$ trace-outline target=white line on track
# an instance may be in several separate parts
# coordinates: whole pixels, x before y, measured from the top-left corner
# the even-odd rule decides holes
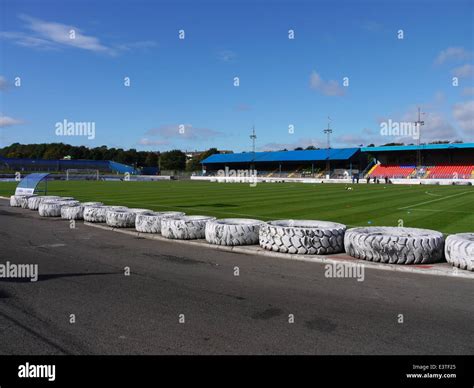
[[[474,191],[464,191],[459,193],[448,196],[443,196],[443,197],[427,201],[422,202],[415,204],[399,208],[397,209],[400,210],[408,209],[422,205],[439,201],[455,197],[468,193],[473,193]]]
[[[57,243],[55,244],[48,244],[38,245],[37,248],[52,248],[63,247],[67,245],[62,243]]]

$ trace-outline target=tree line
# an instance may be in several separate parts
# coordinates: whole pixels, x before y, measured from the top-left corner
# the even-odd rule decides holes
[[[18,143],[14,143],[10,145],[0,149],[0,155],[7,158],[15,158],[38,159],[54,160],[68,158],[75,160],[85,159],[90,160],[109,160],[133,166],[137,168],[148,167],[158,167],[162,170],[197,171],[201,169],[201,161],[214,153],[218,153],[218,149],[212,148],[190,159],[188,159],[183,151],[179,150],[173,150],[165,152],[151,151],[138,151],[132,148],[127,150],[120,148],[109,148],[105,145],[100,147],[90,148],[83,146],[74,146],[62,143],[22,144]]]

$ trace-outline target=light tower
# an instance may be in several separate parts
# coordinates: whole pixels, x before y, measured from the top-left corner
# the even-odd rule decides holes
[[[421,126],[424,125],[424,121],[421,120],[421,115],[423,114],[424,115],[425,113],[420,111],[422,110],[418,106],[418,120],[414,122],[418,130],[418,134],[417,145],[418,145],[417,150],[417,159],[416,164],[417,162],[417,168],[420,168],[422,163],[421,156],[421,130]]]
[[[255,155],[255,144],[257,137],[255,132],[255,128],[253,125],[252,130],[252,135],[251,133],[250,137],[252,140],[252,151]]]
[[[329,116],[328,119],[328,127],[322,131],[327,135],[327,151],[326,170],[328,175],[330,172],[330,160],[329,162],[330,154],[330,137],[333,131],[330,127],[330,124],[331,120]]]
[[[256,135],[255,128],[253,125],[252,130],[252,135],[251,133],[250,138],[252,141],[252,161],[253,163],[255,159],[255,148],[257,136]],[[251,168],[252,169],[254,169],[254,165],[252,162]]]

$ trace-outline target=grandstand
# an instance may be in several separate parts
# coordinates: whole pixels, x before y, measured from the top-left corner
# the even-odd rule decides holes
[[[122,174],[126,173],[135,174],[139,174],[138,170],[131,166],[112,161],[96,160],[74,160],[66,159],[56,160],[36,159],[14,158],[5,158],[0,156],[0,170],[4,172],[39,172],[60,173],[64,173],[68,170],[96,170],[101,173]]]
[[[362,156],[359,148],[343,148],[341,149],[327,149],[299,151],[256,152],[229,154],[214,154],[202,161],[203,169],[207,175],[215,175],[216,170],[224,170],[225,168],[240,169],[256,169],[259,176],[274,177],[286,177],[295,178],[305,176],[312,176],[329,174],[336,169],[341,170],[347,170],[349,175],[367,164],[366,156]]]
[[[371,178],[384,178],[409,179],[413,178],[420,179],[474,179],[474,143],[462,143],[458,144],[437,144],[414,146],[396,146],[374,147],[365,147],[361,149],[361,153],[366,153],[374,158],[376,164],[369,170],[367,175]]]
[[[204,176],[215,176],[218,170],[231,169],[256,169],[259,177],[274,178],[328,178],[334,179],[349,178],[357,174],[360,178],[419,179],[474,179],[474,143],[461,143],[457,144],[440,144],[372,147],[312,150],[244,153],[230,154],[214,154],[202,161]]]

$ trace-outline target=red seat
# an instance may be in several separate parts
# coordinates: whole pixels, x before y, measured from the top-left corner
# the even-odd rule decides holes
[[[442,164],[444,165],[439,165],[429,168],[429,172],[428,177],[435,179],[467,179],[471,178],[474,169],[474,165],[462,165],[458,164],[454,165],[450,165]]]
[[[426,174],[424,177],[434,179],[469,179],[473,177],[474,169],[474,165],[466,164],[467,165],[457,164],[442,164],[425,168]],[[385,165],[379,165],[369,174],[370,178],[383,178],[387,176],[390,178],[408,178],[415,170],[415,166]]]
[[[414,170],[414,166],[386,165],[378,165],[370,174],[370,178],[383,178],[387,176],[390,178],[407,178]]]

